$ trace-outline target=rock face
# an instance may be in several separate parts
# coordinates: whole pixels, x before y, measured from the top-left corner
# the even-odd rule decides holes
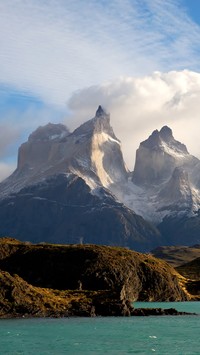
[[[140,146],[136,153],[136,159],[135,168],[133,174],[133,182],[139,185],[148,184],[146,185],[156,184],[160,183],[170,178],[175,168],[179,166],[188,166],[196,164],[198,160],[194,157],[189,154],[185,145],[175,140],[169,127],[165,126],[159,131],[155,130],[149,138],[140,144]]]
[[[4,271],[0,271],[0,318],[31,317],[65,317],[82,316],[86,317],[103,316],[130,316],[132,308],[130,304],[120,299],[119,294],[112,293],[111,291],[96,291],[66,290],[59,291],[47,288],[43,288],[32,286],[17,275],[12,275]]]
[[[69,135],[69,132],[65,126],[61,124],[52,124],[50,123],[45,126],[40,127],[29,136],[28,141],[21,146],[19,150],[18,161],[18,170],[23,172],[23,169],[38,170],[38,168],[46,162],[51,160],[51,156],[53,153],[53,148],[60,140]]]
[[[130,302],[135,300],[164,301],[186,300],[188,297],[183,290],[179,281],[178,275],[175,270],[165,263],[152,257],[121,248],[90,245],[56,245],[46,244],[34,245],[22,243],[9,238],[2,238],[0,244],[0,317],[19,316],[66,316],[81,315],[85,316],[104,315],[132,315],[132,308]]]

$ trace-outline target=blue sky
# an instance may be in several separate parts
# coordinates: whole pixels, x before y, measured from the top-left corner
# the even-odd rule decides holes
[[[141,140],[154,128],[158,128],[165,123],[169,123],[181,140],[185,139],[190,149],[196,154],[200,153],[200,147],[193,148],[194,135],[191,127],[198,124],[198,93],[200,89],[199,77],[200,67],[200,1],[196,0],[69,0],[39,0],[0,0],[0,170],[0,180],[15,168],[17,148],[37,126],[52,122],[64,122],[73,129],[77,125],[93,115],[97,105],[101,103],[110,111],[114,129],[125,146],[126,143],[125,156],[129,165],[134,159],[134,151]],[[186,122],[192,137],[187,137],[181,128]],[[172,115],[178,119],[172,121]],[[168,103],[176,102],[176,106]],[[151,104],[155,99],[156,105]]]
[[[189,17],[191,17],[191,19],[199,25],[200,25],[200,4],[199,0],[184,0],[180,2],[184,6]]]

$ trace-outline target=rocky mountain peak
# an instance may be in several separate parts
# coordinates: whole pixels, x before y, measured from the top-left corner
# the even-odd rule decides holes
[[[174,139],[172,131],[168,126],[163,126],[160,131],[156,130],[149,136],[149,138],[141,143],[139,148],[136,153],[136,160],[135,167],[133,175],[133,181],[137,184],[157,184],[169,178],[176,167],[188,165],[189,166],[196,164],[195,158],[189,154],[185,145]]]
[[[47,125],[38,127],[34,132],[29,135],[28,141],[22,144],[19,149],[18,156],[18,165],[17,167],[18,171],[23,170],[28,168],[29,174],[35,173],[37,169],[41,171],[41,167],[47,166],[51,159],[55,146],[59,144],[62,140],[69,136],[69,131],[66,126],[62,124],[58,124],[48,123]]]
[[[101,105],[100,104],[96,112],[96,114],[95,116],[97,117],[108,116],[108,115],[104,109],[103,109]]]
[[[188,152],[186,146],[178,141],[174,139],[172,131],[168,126],[163,126],[160,131],[156,130],[154,130],[152,134],[148,137],[148,139],[142,142],[141,141],[141,146],[143,146],[149,149],[165,151],[166,153],[171,154],[174,152],[180,152],[178,153],[188,154]]]
[[[37,183],[54,174],[74,172],[88,181],[86,182],[93,188],[100,184],[106,187],[115,182],[127,180],[127,172],[121,150],[120,141],[116,138],[110,123],[110,116],[99,106],[94,117],[83,124],[70,134],[66,127],[61,124],[52,124],[50,123],[45,126],[37,128],[29,137],[28,141],[22,144],[19,149],[17,170],[7,179],[6,186],[0,187],[0,193],[4,193],[12,179],[11,187],[9,187],[9,191],[18,191],[23,187],[30,183]]]
[[[62,124],[58,124],[48,123],[47,125],[38,127],[33,133],[31,133],[28,139],[29,142],[44,141],[42,142],[54,140],[58,140],[63,138],[69,134],[69,131],[66,126]]]
[[[163,126],[160,131],[160,135],[163,140],[168,141],[171,139],[173,139],[173,137],[172,130],[167,126]]]
[[[91,137],[95,134],[98,134],[105,133],[111,137],[116,140],[118,140],[116,137],[110,124],[110,115],[103,109],[101,105],[99,105],[99,106],[94,117],[88,121],[84,123],[73,132],[73,135],[78,136],[84,136],[88,138],[90,135]]]
[[[162,144],[163,142],[168,143],[174,141],[175,141],[173,137],[172,130],[167,126],[163,126],[159,132],[157,129],[153,131],[151,135],[148,138],[148,139],[142,142],[141,145],[149,149],[153,149],[157,150],[158,149],[162,149]]]
[[[157,129],[155,130],[154,130],[147,140],[144,141],[139,144],[150,149],[153,149],[159,145],[160,141],[159,131]]]

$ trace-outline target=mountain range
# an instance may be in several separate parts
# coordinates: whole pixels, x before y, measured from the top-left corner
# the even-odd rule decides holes
[[[200,160],[190,154],[185,145],[177,141],[173,136],[172,130],[165,125],[160,131],[156,130],[146,140],[142,142],[137,150],[134,171],[130,172],[127,168],[124,161],[120,141],[116,136],[110,124],[110,115],[99,105],[94,117],[71,132],[63,125],[50,123],[37,129],[29,136],[28,141],[21,145],[18,154],[18,164],[15,172],[0,184],[0,236],[9,235],[24,241],[62,243],[90,243],[110,245],[120,245],[140,251],[147,251],[162,245],[191,245],[200,243]]]

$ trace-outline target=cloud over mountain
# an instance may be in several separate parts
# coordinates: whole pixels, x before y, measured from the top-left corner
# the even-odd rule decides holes
[[[100,103],[111,113],[111,121],[117,136],[122,140],[122,146],[125,158],[130,168],[133,169],[134,157],[135,152],[139,145],[140,141],[144,140],[155,128],[159,129],[164,125],[169,125],[178,139],[185,142],[190,152],[199,157],[200,153],[199,130],[200,126],[199,115],[200,74],[186,70],[182,71],[173,71],[166,73],[156,72],[149,76],[137,77],[122,77],[117,80],[108,82],[104,84],[83,89],[73,95],[68,102],[68,106],[71,110],[72,114],[70,121],[70,125],[74,127],[81,123],[91,116],[96,106]]]

